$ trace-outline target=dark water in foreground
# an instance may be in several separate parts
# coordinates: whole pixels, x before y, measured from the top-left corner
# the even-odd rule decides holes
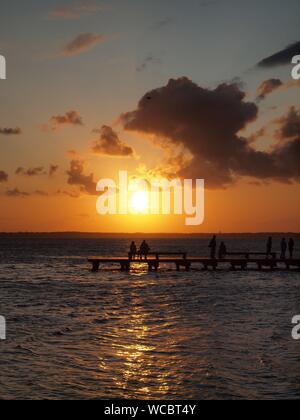
[[[177,273],[165,267],[160,273],[148,274],[145,268],[139,267],[129,274],[106,270],[92,275],[86,262],[87,255],[124,254],[128,246],[128,239],[76,239],[0,237],[0,314],[7,317],[7,341],[0,341],[0,398],[149,398],[177,399],[248,398],[300,398],[300,342],[291,340],[291,318],[300,312],[300,272],[203,272],[197,271]],[[182,239],[153,239],[149,241],[153,249],[190,250],[190,255],[207,255],[207,238]],[[226,238],[230,249],[264,249],[265,237]]]

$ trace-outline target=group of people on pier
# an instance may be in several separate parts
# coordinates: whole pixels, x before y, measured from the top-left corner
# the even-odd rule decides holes
[[[134,241],[132,242],[130,247],[130,251],[129,255],[131,260],[135,260],[138,256],[142,261],[143,257],[146,261],[150,250],[150,248],[147,242],[144,240],[140,246],[138,251],[138,249],[136,244]]]
[[[224,259],[228,254],[227,247],[224,241],[222,241],[218,248],[217,237],[215,234],[209,243],[210,253],[210,258],[215,260],[217,256],[219,260],[220,259]],[[150,250],[148,243],[144,240],[138,250],[136,243],[133,241],[130,246],[129,258],[134,261],[137,257],[141,260],[143,259],[147,260]],[[288,241],[286,238],[282,238],[280,245],[281,251],[280,259],[285,260],[287,257],[287,251],[289,259],[293,259],[294,255],[295,243],[292,237]],[[275,254],[273,251],[273,238],[270,236],[267,241],[266,246],[266,254],[265,252],[267,258]],[[218,249],[218,255],[216,254]]]
[[[295,243],[292,237],[287,242],[287,238],[282,238],[280,245],[281,253],[280,259],[285,260],[287,257],[287,252],[289,252],[289,259],[293,259],[294,255]],[[210,252],[210,256],[213,260],[216,258],[217,248],[217,238],[215,234],[209,244]],[[273,253],[273,238],[269,237],[266,244],[266,255],[268,259]],[[227,254],[227,248],[224,242],[221,242],[218,252],[218,258],[223,259]]]

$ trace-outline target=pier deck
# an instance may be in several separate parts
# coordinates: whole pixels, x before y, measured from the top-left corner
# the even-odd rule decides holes
[[[232,270],[246,270],[250,268],[259,270],[268,269],[272,270],[281,269],[289,270],[292,269],[296,269],[300,270],[300,259],[288,259],[284,260],[272,258],[234,258],[214,259],[199,257],[180,258],[166,257],[153,258],[151,257],[146,260],[137,259],[133,260],[127,257],[88,257],[88,262],[92,264],[92,271],[97,273],[102,265],[119,265],[122,271],[130,271],[131,267],[137,264],[145,264],[148,268],[149,271],[158,271],[161,264],[168,264],[175,265],[177,272],[183,267],[187,272],[194,266],[199,266],[204,270],[210,269],[215,270],[219,267],[226,268],[226,267]]]

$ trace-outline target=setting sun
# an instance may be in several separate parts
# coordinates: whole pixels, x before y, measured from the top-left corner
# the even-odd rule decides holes
[[[130,211],[134,213],[144,213],[148,211],[149,207],[149,196],[148,192],[144,191],[136,191],[131,195],[129,203]]]

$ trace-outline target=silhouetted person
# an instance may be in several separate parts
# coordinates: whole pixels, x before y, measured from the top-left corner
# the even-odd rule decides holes
[[[226,257],[227,253],[227,249],[225,243],[223,242],[221,242],[219,249],[219,256],[218,254],[219,259],[224,259],[222,258]]]
[[[266,249],[266,254],[268,258],[270,256],[272,252],[273,242],[272,237],[269,237],[267,242]]]
[[[141,260],[144,256],[145,259],[147,259],[150,249],[149,245],[145,242],[147,241],[143,241],[140,247],[139,253],[140,255]]]
[[[287,259],[286,258],[287,246],[288,248],[287,242],[285,238],[283,238],[281,242],[281,257],[279,257],[283,260]]]
[[[215,259],[216,257],[216,250],[217,246],[216,235],[214,235],[209,245],[209,247],[211,250],[211,251],[210,255],[212,259]]]
[[[290,259],[293,259],[294,251],[294,241],[291,237],[288,244]]]
[[[136,257],[137,251],[137,247],[134,241],[131,243],[130,250],[130,259],[135,259]]]

